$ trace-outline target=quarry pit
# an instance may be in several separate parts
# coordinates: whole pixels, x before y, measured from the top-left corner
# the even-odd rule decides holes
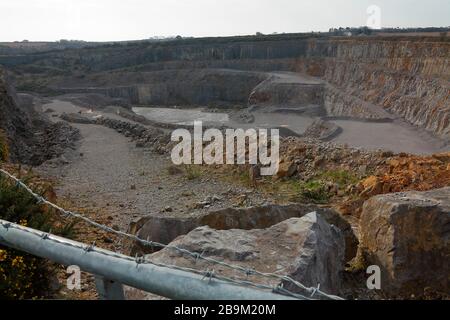
[[[11,68],[18,90],[56,95],[79,96],[85,107],[94,108],[117,104],[155,121],[177,124],[186,124],[199,117],[212,125],[224,125],[232,127],[278,127],[288,129],[289,134],[301,137],[316,120],[321,120],[334,129],[321,137],[324,141],[333,141],[357,147],[423,154],[429,154],[446,150],[450,136],[449,97],[449,44],[438,39],[365,37],[348,39],[336,37],[309,38],[304,36],[263,37],[257,40],[228,38],[184,40],[155,44],[144,42],[115,47],[103,47],[32,54],[24,57],[0,56],[0,63]]]
[[[284,267],[290,269],[293,258],[269,240],[282,235],[282,246],[292,245],[292,232],[302,235],[306,229],[325,238],[331,248],[314,247],[328,253],[321,258],[334,263],[344,273],[344,263],[359,266],[359,250],[370,248],[372,254],[378,254],[370,227],[386,201],[396,215],[396,205],[402,201],[423,208],[417,198],[428,197],[448,217],[447,195],[450,184],[450,41],[424,37],[335,37],[307,35],[275,35],[277,36],[183,39],[157,43],[144,41],[0,56],[0,63],[7,71],[0,70],[0,126],[10,141],[10,166],[20,174],[23,167],[13,167],[18,163],[28,165],[39,175],[55,182],[54,194],[97,221],[159,241],[190,246],[201,252],[206,243],[212,255],[223,251],[231,261],[244,264],[255,259],[256,267],[266,267],[259,259],[257,250],[278,250]],[[194,121],[202,121],[207,127],[228,128],[278,128],[282,134],[280,171],[269,180],[256,175],[253,166],[232,167],[174,166],[170,159],[170,134],[175,128],[190,128]],[[330,292],[358,298],[378,298],[347,279],[342,280],[337,272],[331,271],[328,279],[312,273],[307,281],[327,283]],[[152,255],[155,261],[176,261],[189,267],[189,263],[164,251],[147,252],[135,244],[124,244],[120,249]],[[116,239],[92,232],[93,237],[109,248],[116,245]],[[267,268],[276,273],[278,260],[269,258]],[[210,244],[202,240],[212,234],[218,240]],[[129,297],[155,298],[131,291]],[[245,245],[228,246],[236,238]],[[429,232],[445,235],[438,229]]]

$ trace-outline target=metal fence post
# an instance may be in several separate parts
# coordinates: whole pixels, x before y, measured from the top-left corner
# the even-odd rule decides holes
[[[116,281],[110,280],[104,277],[95,275],[95,282],[100,301],[101,300],[125,300],[125,298],[122,284]]]

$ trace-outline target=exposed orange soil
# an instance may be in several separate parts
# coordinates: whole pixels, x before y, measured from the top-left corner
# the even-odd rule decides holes
[[[399,155],[387,161],[385,170],[379,174],[369,177],[361,182],[359,187],[363,189],[361,195],[365,196],[369,196],[377,194],[394,192],[409,191],[413,190],[422,191],[450,186],[450,152],[427,156]]]

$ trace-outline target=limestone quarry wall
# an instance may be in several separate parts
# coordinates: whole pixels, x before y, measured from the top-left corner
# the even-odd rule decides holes
[[[327,82],[340,89],[341,95],[348,97],[353,96],[367,103],[382,107],[386,110],[405,119],[412,124],[425,128],[440,136],[450,137],[450,102],[449,98],[450,88],[449,82],[450,76],[450,43],[434,43],[407,41],[398,42],[390,41],[337,41],[331,44],[332,54],[324,60],[326,72],[323,77]],[[330,106],[338,104],[339,96],[335,102],[332,97],[328,103]],[[345,115],[349,110],[344,107],[337,112]]]
[[[256,86],[267,78],[266,74],[258,72],[246,72],[234,70],[222,69],[183,69],[179,70],[169,70],[153,72],[127,73],[120,73],[104,75],[99,82],[91,78],[87,79],[89,87],[83,87],[83,82],[75,82],[63,83],[63,88],[53,88],[61,93],[99,93],[115,98],[123,98],[134,104],[157,105],[207,105],[212,102],[218,106],[246,105],[251,92]],[[108,77],[108,83],[104,82],[104,77]]]
[[[245,70],[250,72],[289,71],[298,72],[321,78],[327,83],[322,100],[329,115],[365,118],[385,118],[383,110],[403,118],[415,125],[426,129],[442,137],[450,138],[450,105],[449,101],[450,85],[450,42],[437,40],[371,37],[353,38],[309,38],[301,37],[297,39],[260,41],[228,39],[212,40],[205,39],[157,44],[138,44],[62,51],[21,57],[19,63],[11,57],[0,57],[0,63],[6,63],[23,72],[36,66],[44,69],[51,66],[53,72],[59,68],[66,73],[68,66],[86,76],[83,81],[91,80],[93,86],[100,86],[116,97],[130,97],[130,101],[149,104],[205,104],[223,101],[230,104],[246,102],[253,88],[266,78],[245,73],[224,75],[223,69]],[[134,82],[125,77],[120,81],[109,80],[122,72],[135,73],[143,78]],[[54,86],[61,85],[64,81],[59,77],[52,82]],[[216,70],[216,75],[203,73],[203,69]],[[153,72],[158,76],[147,76]],[[179,70],[186,70],[187,75]]]
[[[450,42],[405,41],[364,39],[346,40],[330,40],[303,40],[280,43],[271,42],[247,44],[223,45],[204,48],[181,47],[173,52],[156,51],[153,58],[166,61],[158,66],[180,68],[194,66],[202,66],[264,71],[282,70],[300,72],[320,77],[330,84],[325,92],[325,106],[330,116],[345,116],[376,119],[388,117],[378,107],[403,118],[415,125],[426,129],[442,137],[450,137],[450,102],[449,98],[450,88],[449,84],[450,74]],[[154,62],[143,67],[149,69],[155,68]],[[278,97],[277,101],[283,100]]]

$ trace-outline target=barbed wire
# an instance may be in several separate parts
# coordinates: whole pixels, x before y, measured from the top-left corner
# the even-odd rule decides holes
[[[113,258],[120,259],[136,263],[136,265],[143,264],[148,264],[160,267],[192,273],[203,276],[202,280],[206,279],[211,282],[214,279],[242,286],[252,287],[264,290],[269,290],[275,293],[279,293],[299,299],[312,300],[312,298],[296,293],[291,292],[283,288],[282,284],[274,287],[249,281],[239,279],[235,279],[214,273],[214,270],[201,270],[156,262],[140,257],[133,258],[129,256],[105,250],[94,246],[94,244],[82,246],[70,241],[64,241],[68,239],[54,237],[52,234],[33,229],[23,227],[10,222],[5,222],[4,220],[0,220],[0,224],[6,229],[14,228],[23,232],[26,232],[38,236],[43,240],[52,241],[61,245],[68,246],[88,252],[93,252]]]
[[[35,192],[27,185],[18,178],[7,171],[0,168],[0,173],[2,173],[15,182],[16,186],[20,186],[36,199],[37,203],[49,206],[59,212],[62,217],[66,218],[70,217],[82,220],[90,225],[109,233],[138,242],[148,247],[157,247],[170,249],[186,255],[192,258],[196,261],[201,260],[237,271],[241,272],[247,276],[254,275],[266,278],[280,281],[289,283],[306,292],[312,297],[316,295],[325,298],[333,300],[344,300],[340,296],[328,294],[320,290],[320,284],[316,287],[308,287],[286,275],[281,275],[273,273],[262,272],[252,268],[246,268],[239,265],[232,264],[210,257],[206,257],[201,253],[194,252],[172,245],[168,245],[153,241],[143,239],[135,235],[122,231],[114,229],[106,225],[97,222],[79,213],[67,210],[49,201],[45,198]],[[219,279],[219,277],[237,283],[255,286],[265,286],[265,289],[273,289],[272,287],[240,279],[233,279],[222,276],[214,275],[215,278]],[[203,274],[202,272],[196,269],[176,266],[172,266],[172,268],[177,268],[181,270]],[[300,295],[283,288],[279,290],[287,295],[296,296],[305,299],[304,295]],[[157,264],[148,260],[142,260],[147,263]]]

